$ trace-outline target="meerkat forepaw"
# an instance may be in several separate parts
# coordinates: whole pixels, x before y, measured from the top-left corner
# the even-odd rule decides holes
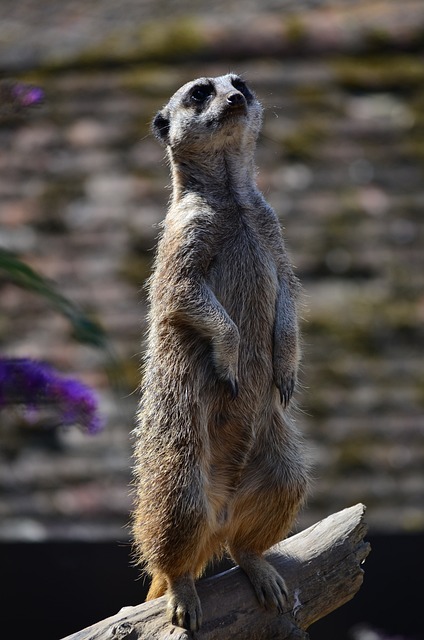
[[[281,403],[285,409],[287,408],[292,397],[294,390],[296,382],[296,378],[294,374],[284,379],[277,385],[280,393],[280,397]]]
[[[232,323],[228,327],[226,333],[221,336],[217,337],[212,341],[213,347],[213,358],[215,369],[219,379],[226,385],[233,399],[237,397],[238,393],[238,378],[237,374],[238,370],[239,350],[240,337],[237,327]]]
[[[233,399],[237,398],[239,390],[238,387],[238,381],[235,379],[228,379],[227,383],[232,400]]]
[[[229,393],[231,398],[234,399],[238,396],[239,391],[238,380],[236,376],[233,372],[233,368],[227,367],[226,369],[216,366],[217,373],[219,378],[225,385]]]

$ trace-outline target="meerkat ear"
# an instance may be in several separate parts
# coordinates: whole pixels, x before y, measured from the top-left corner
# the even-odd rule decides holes
[[[169,119],[165,111],[161,111],[156,114],[152,124],[152,129],[154,134],[162,143],[167,144],[168,140],[170,125]]]

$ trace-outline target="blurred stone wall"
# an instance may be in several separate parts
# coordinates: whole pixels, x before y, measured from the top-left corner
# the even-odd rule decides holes
[[[150,271],[156,238],[169,196],[169,177],[163,151],[149,133],[151,117],[177,87],[196,76],[241,71],[265,105],[265,120],[257,155],[259,186],[281,218],[291,255],[304,288],[302,388],[297,391],[295,417],[306,438],[314,466],[313,492],[298,525],[305,526],[335,510],[362,501],[368,506],[368,521],[374,531],[422,531],[424,527],[424,370],[423,366],[424,322],[424,185],[424,6],[422,2],[303,2],[225,3],[208,10],[206,3],[174,2],[57,2],[40,0],[36,3],[4,1],[0,9],[0,69],[2,77],[33,84],[45,90],[45,105],[0,122],[0,246],[17,252],[25,261],[58,284],[60,291],[85,309],[105,327],[116,358],[113,367],[104,353],[73,341],[68,323],[37,296],[18,289],[0,272],[0,354],[44,359],[96,388],[107,423],[102,434],[91,437],[77,430],[49,431],[15,422],[0,430],[0,540],[99,539],[127,540],[129,533],[131,445],[146,307],[143,284]]]

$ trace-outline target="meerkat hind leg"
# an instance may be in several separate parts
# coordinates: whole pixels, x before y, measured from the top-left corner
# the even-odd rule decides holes
[[[288,591],[284,580],[275,568],[261,555],[254,552],[237,550],[231,549],[231,554],[240,567],[247,575],[255,591],[259,603],[267,610],[273,609],[282,614],[287,603],[288,597]]]
[[[191,631],[198,631],[202,621],[202,614],[200,602],[194,583],[194,580],[191,574],[185,574],[177,579],[169,580],[167,614],[169,619],[174,625],[179,626]]]
[[[151,600],[158,598],[162,596],[166,593],[168,586],[166,578],[163,574],[159,573],[153,574],[151,584],[148,593],[146,597],[146,601]]]

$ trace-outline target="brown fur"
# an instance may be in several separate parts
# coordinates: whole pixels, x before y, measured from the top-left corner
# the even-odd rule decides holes
[[[286,593],[284,581],[261,554],[288,533],[306,492],[307,476],[301,443],[293,424],[284,415],[296,380],[299,355],[297,312],[298,284],[287,257],[278,219],[256,187],[254,176],[254,151],[263,111],[255,96],[238,77],[232,74],[216,78],[203,78],[184,85],[154,119],[153,130],[167,148],[173,179],[173,195],[158,248],[155,267],[149,286],[150,298],[149,327],[142,394],[136,432],[135,467],[136,501],[133,528],[138,555],[153,578],[148,599],[168,593],[168,614],[173,623],[194,630],[201,624],[201,608],[193,582],[211,558],[226,549],[248,575],[262,605],[281,610]]]

